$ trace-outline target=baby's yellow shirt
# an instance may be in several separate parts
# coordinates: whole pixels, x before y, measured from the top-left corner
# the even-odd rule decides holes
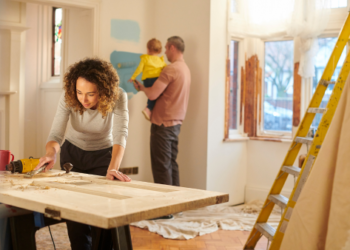
[[[162,55],[161,57],[152,55],[145,54],[140,56],[141,59],[140,63],[131,78],[133,80],[135,80],[138,75],[142,72],[142,80],[149,78],[154,78],[159,76],[162,70],[166,65],[164,61],[164,57]]]

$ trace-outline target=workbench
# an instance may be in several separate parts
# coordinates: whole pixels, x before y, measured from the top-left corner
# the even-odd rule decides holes
[[[66,219],[106,229],[113,229],[114,249],[132,249],[129,227],[130,223],[199,208],[228,201],[228,194],[202,190],[136,181],[126,182],[108,180],[104,177],[73,172],[67,174],[63,171],[51,170],[50,173],[42,173],[30,179],[25,178],[21,175],[8,172],[0,172],[0,202],[9,205],[44,214],[46,218],[57,220]]]

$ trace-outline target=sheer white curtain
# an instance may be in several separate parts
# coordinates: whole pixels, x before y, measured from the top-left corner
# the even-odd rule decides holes
[[[233,35],[237,32],[244,36],[266,39],[271,38],[290,37],[294,39],[295,49],[294,56],[295,54],[294,62],[300,62],[298,74],[302,77],[302,98],[301,117],[303,116],[312,97],[312,90],[313,78],[315,75],[315,59],[318,49],[317,37],[324,31],[327,26],[331,12],[331,0],[233,0],[229,0],[235,12],[232,14],[228,24],[228,31]],[[250,50],[256,50],[256,48],[250,48]]]
[[[318,45],[317,38],[325,29],[328,23],[331,10],[331,0],[294,0],[294,10],[287,24],[286,30],[288,36],[294,37],[295,43],[300,50],[294,54],[300,54],[299,63],[300,61],[298,74],[302,77],[302,94],[301,116],[304,115],[312,97],[313,78],[315,75],[315,61],[318,50]]]
[[[260,37],[273,36],[281,32],[285,32],[286,28],[287,21],[291,15],[293,8],[292,1],[288,0],[238,0],[239,9],[244,17],[244,21],[248,24],[248,29],[252,34],[256,34],[257,37],[262,36]]]
[[[299,39],[300,45],[300,59],[299,74],[304,78],[314,77],[315,75],[314,59],[317,53],[318,49],[317,37],[322,33],[328,24],[330,13],[331,0],[293,0],[294,4],[294,9],[286,27],[287,36],[291,36],[295,39]]]
[[[238,29],[242,32],[237,25],[244,26],[244,32],[251,36],[260,38],[288,36],[299,40],[300,47],[300,61],[299,74],[304,78],[314,77],[314,58],[318,50],[318,46],[315,39],[324,31],[328,23],[330,12],[331,0],[243,0],[234,0],[233,7],[237,12],[236,16],[240,17],[241,22],[237,23],[237,18],[231,18],[229,22],[229,33],[234,34]]]

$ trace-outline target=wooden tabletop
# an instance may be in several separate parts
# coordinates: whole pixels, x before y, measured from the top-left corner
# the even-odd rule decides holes
[[[71,172],[65,175],[63,171],[51,170],[49,174],[39,174],[34,178],[28,179],[19,174],[14,175],[9,172],[0,172],[0,203],[4,203],[10,205],[42,213],[49,217],[53,217],[57,219],[63,218],[107,229],[125,225],[145,219],[149,219],[161,216],[221,203],[228,201],[228,194],[202,190],[136,181],[132,181],[128,183],[124,182],[106,180],[105,177]]]

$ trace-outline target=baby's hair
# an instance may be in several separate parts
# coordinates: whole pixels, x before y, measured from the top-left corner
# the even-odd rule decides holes
[[[149,40],[147,44],[147,48],[152,52],[159,53],[161,53],[162,49],[162,46],[160,41],[154,38],[150,40]]]

